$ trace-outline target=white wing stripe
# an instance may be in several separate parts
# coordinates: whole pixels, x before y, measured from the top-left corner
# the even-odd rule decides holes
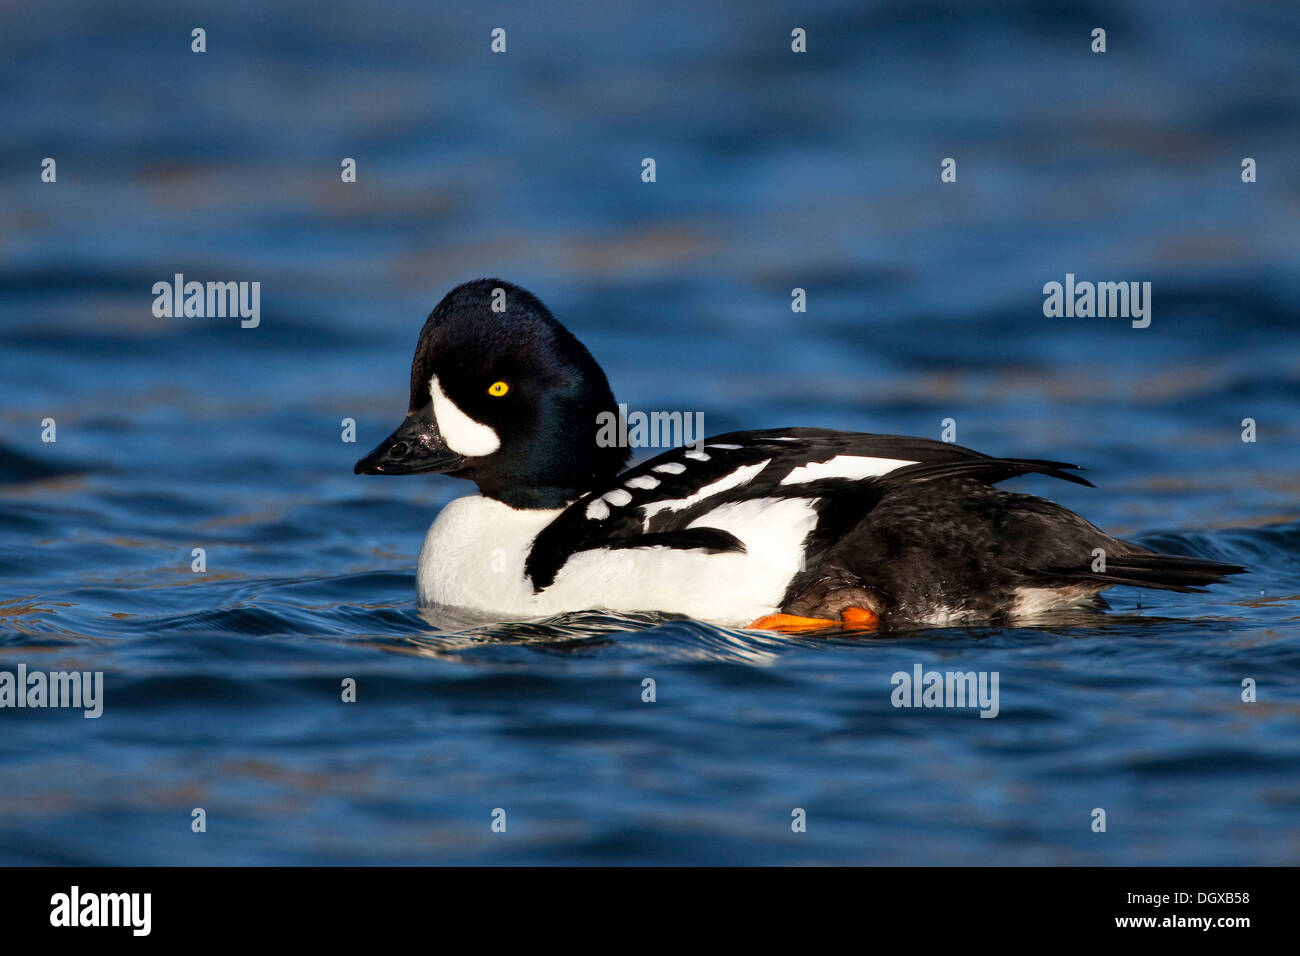
[[[781,485],[798,484],[826,478],[861,479],[880,476],[902,467],[917,463],[913,461],[885,458],[840,455],[820,463],[812,463],[794,468],[781,481]]]
[[[632,499],[631,493],[621,488],[611,490],[607,492],[602,496],[603,500],[614,506],[619,507],[627,505]]]
[[[672,510],[679,511],[707,498],[751,481],[769,464],[770,458],[758,463],[740,467],[684,498],[650,502],[643,506],[644,516],[647,519],[662,510]]]

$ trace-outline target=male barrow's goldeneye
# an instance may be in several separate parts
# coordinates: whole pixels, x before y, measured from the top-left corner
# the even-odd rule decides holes
[[[834,625],[868,629],[883,621],[939,624],[1013,618],[1058,608],[1105,606],[1097,592],[1118,583],[1186,592],[1245,569],[1198,559],[1160,554],[1115,538],[1050,500],[995,489],[1005,479],[1034,472],[1090,486],[1068,464],[1034,459],[1000,459],[936,440],[802,428],[736,432],[705,440],[702,449],[676,448],[623,472],[630,451],[599,440],[598,415],[618,412],[605,375],[584,346],[529,292],[499,279],[484,279],[456,286],[433,310],[422,329],[412,363],[406,421],[355,466],[356,474],[442,473],[475,481],[480,493],[449,502],[429,528],[418,562],[419,601],[501,620],[533,618],[586,609],[670,612],[721,624],[788,630]]]

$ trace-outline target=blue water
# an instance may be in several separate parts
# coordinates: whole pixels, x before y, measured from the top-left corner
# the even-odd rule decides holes
[[[1300,12],[1282,3],[992,4],[823,2],[818,4],[481,4],[4,4],[0,22],[0,669],[104,671],[104,713],[0,709],[0,863],[984,863],[1227,864],[1300,862],[1300,188]],[[996,454],[1058,458],[1088,466],[1095,491],[1041,478],[1014,482],[1153,547],[1248,565],[1252,572],[1198,595],[1112,590],[1112,612],[1011,627],[931,629],[849,640],[784,637],[653,618],[581,614],[539,624],[453,628],[415,607],[413,562],[429,520],[466,487],[448,478],[354,478],[351,464],[401,419],[411,352],[425,313],[454,283],[496,274],[534,290],[589,346],[631,408],[703,411],[709,432],[798,424],[935,436],[951,417],[960,443]],[[174,275],[262,282],[262,323],[153,317],[151,286]],[[1041,286],[1065,277],[1153,282],[1152,324],[1043,317]],[[1000,715],[891,707],[891,674],[922,668],[999,673]],[[1088,52],[1092,27],[1108,27],[1108,53]],[[808,30],[809,54],[788,51],[793,26]],[[342,157],[358,159],[358,183],[339,183]],[[939,161],[958,159],[958,183],[940,183]],[[495,26],[507,28],[507,54],[487,52]],[[207,29],[208,53],[189,52],[192,27]],[[1241,183],[1241,157],[1257,159],[1259,182]],[[57,159],[57,183],[39,181],[43,157]],[[808,312],[791,313],[792,288],[807,289]],[[657,183],[639,181],[645,156],[657,159]],[[341,441],[343,418],[357,420],[357,443]],[[343,679],[357,681],[357,702],[340,701]]]

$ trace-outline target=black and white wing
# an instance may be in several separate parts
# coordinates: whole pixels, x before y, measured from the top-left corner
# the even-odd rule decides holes
[[[569,506],[535,538],[524,569],[537,592],[549,586],[572,555],[587,550],[661,547],[712,552],[744,552],[747,546],[734,533],[709,526],[709,514],[742,501],[804,499],[818,512],[816,526],[809,534],[810,541],[792,542],[792,546],[811,546],[818,538],[823,544],[857,523],[895,483],[965,477],[991,484],[1020,474],[1041,473],[1083,484],[1089,482],[1064,470],[1077,466],[1042,460],[993,458],[960,446],[928,439],[805,428],[792,428],[728,433],[706,440],[700,450],[688,446],[671,450],[622,473],[614,486],[585,496]]]

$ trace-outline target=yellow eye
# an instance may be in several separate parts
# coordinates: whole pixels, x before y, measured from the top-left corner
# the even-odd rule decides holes
[[[509,387],[507,383],[503,381],[496,381],[488,389],[488,394],[494,397],[499,397],[503,396],[509,391]]]

